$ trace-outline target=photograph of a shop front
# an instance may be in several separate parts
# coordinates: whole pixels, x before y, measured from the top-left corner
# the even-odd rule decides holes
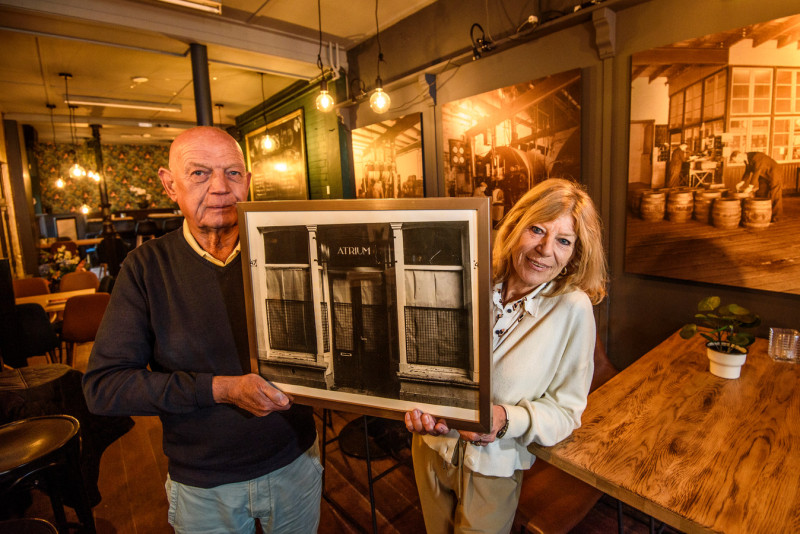
[[[423,176],[421,113],[413,113],[395,119],[391,119],[352,130],[351,135],[352,139],[354,172],[358,198],[419,198],[424,197]]]
[[[476,326],[477,279],[476,220],[463,217],[463,213],[444,210],[420,213],[396,212],[396,218],[383,212],[358,212],[250,213],[256,218],[270,218],[269,225],[254,221],[247,223],[257,230],[249,238],[259,373],[289,391],[302,394],[314,389],[326,391],[326,399],[358,401],[359,396],[370,397],[369,403],[394,409],[428,405],[448,406],[450,415],[467,420],[477,420],[480,375]]]
[[[451,197],[466,196],[487,196],[492,198],[492,219],[495,225],[517,200],[534,185],[550,177],[580,179],[581,73],[577,69],[494,90],[459,100],[446,103],[442,106],[443,156],[446,194]]]

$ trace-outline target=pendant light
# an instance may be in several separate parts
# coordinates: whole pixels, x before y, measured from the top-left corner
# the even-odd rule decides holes
[[[380,114],[386,112],[389,108],[391,104],[391,100],[388,94],[383,90],[382,81],[380,74],[380,63],[384,60],[382,52],[379,33],[378,14],[378,0],[376,0],[375,5],[376,37],[378,48],[377,75],[376,82],[376,87],[373,93],[370,97],[370,106],[373,111]]]
[[[86,170],[77,162],[78,157],[75,149],[76,145],[76,128],[74,122],[74,110],[76,106],[69,103],[70,102],[68,86],[68,79],[72,77],[72,75],[68,73],[59,73],[59,76],[64,77],[65,85],[65,101],[68,105],[69,114],[70,134],[76,161],[69,169],[69,175],[75,178],[80,178],[86,176],[87,174]]]
[[[317,60],[317,65],[321,72],[320,94],[316,97],[315,104],[318,111],[325,112],[329,112],[333,109],[335,101],[328,91],[327,81],[325,77],[325,70],[321,59],[322,43],[321,5],[321,0],[318,0],[319,39],[319,48]]]

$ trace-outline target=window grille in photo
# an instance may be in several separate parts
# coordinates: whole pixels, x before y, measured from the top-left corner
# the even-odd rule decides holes
[[[330,339],[329,330],[328,311],[328,307],[326,302],[320,302],[321,312],[322,327],[323,341],[323,352],[330,352]]]
[[[333,305],[335,322],[334,326],[334,330],[335,350],[353,352],[353,329],[352,312],[353,304],[345,302],[334,302]]]
[[[313,307],[313,303],[309,301],[302,301],[278,299],[266,299],[269,337],[269,341],[271,349],[297,352],[316,353],[316,334]]]
[[[417,307],[405,306],[406,335],[406,354],[408,363],[413,364],[449,367],[467,370],[469,345],[469,332],[467,326],[468,314],[466,309]]]
[[[388,339],[387,316],[387,311],[385,306],[381,305],[362,305],[362,332],[364,339],[364,350],[368,352],[376,352],[386,344]]]

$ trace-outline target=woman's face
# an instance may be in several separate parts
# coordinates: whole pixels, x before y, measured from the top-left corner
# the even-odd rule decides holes
[[[540,285],[554,279],[569,262],[574,252],[577,238],[574,228],[574,220],[570,214],[563,214],[555,220],[530,226],[524,230],[518,243],[512,252],[513,271],[508,282],[508,296],[513,295],[515,299],[521,297]]]

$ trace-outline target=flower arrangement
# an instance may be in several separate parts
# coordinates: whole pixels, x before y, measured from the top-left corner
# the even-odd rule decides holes
[[[81,259],[78,254],[74,253],[65,246],[61,246],[56,249],[55,253],[43,252],[42,264],[40,267],[40,274],[47,277],[53,291],[57,290],[58,286],[62,277],[68,273],[86,269],[86,259]]]
[[[141,208],[145,208],[149,206],[152,196],[146,189],[139,187],[134,186],[130,186],[129,190],[137,196],[138,198],[137,202]]]

